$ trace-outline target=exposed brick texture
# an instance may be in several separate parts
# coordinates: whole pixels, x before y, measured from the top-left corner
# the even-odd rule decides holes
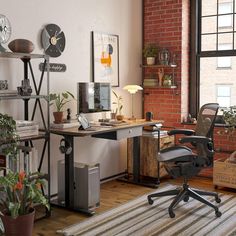
[[[178,85],[178,89],[158,88],[146,88],[144,92],[144,112],[149,111],[153,111],[155,119],[164,119],[166,125],[170,125],[172,126],[181,122],[181,69],[182,37],[182,1],[178,0],[144,0],[144,44],[156,44],[160,50],[162,48],[167,48],[171,54],[175,53],[177,56],[177,62],[178,66],[175,70],[175,81]],[[156,77],[158,80],[157,69],[155,68],[151,69],[149,68],[145,68],[144,73],[144,78],[151,78]],[[172,74],[172,69],[165,69],[165,74]]]
[[[181,125],[182,117],[186,117],[188,104],[187,105],[188,95],[188,70],[189,52],[188,43],[189,7],[188,0],[144,0],[144,43],[145,45],[150,43],[155,44],[160,48],[167,48],[172,53],[177,54],[177,67],[175,70],[175,80],[178,86],[177,89],[159,88],[145,88],[144,93],[144,114],[148,111],[152,111],[155,119],[160,119],[164,120],[166,126],[179,127],[194,128],[194,125],[186,126]],[[215,146],[216,150],[220,150],[223,152],[216,153],[216,158],[223,157],[228,157],[230,152],[236,150],[236,136],[229,138],[228,135],[219,135],[219,131],[223,132],[224,128],[215,128]],[[144,68],[144,78],[154,78],[158,79],[157,70],[156,68]],[[171,74],[171,71],[164,69],[166,74]]]

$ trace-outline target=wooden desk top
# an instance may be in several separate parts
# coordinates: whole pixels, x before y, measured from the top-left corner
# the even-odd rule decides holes
[[[59,129],[51,128],[50,131],[51,133],[60,135],[77,136],[81,137],[105,133],[113,132],[118,130],[136,127],[153,125],[164,122],[163,120],[159,120],[147,121],[144,119],[138,119],[134,121],[128,120],[124,120],[127,121],[123,124],[115,125],[111,127],[112,126],[95,126],[85,130],[79,130],[78,127],[69,128],[63,129]]]

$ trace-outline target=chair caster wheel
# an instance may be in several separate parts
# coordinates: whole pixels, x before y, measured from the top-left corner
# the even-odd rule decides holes
[[[216,198],[215,196],[215,201],[218,203],[222,202],[221,201],[221,199],[217,196]]]
[[[150,198],[148,196],[148,201],[149,205],[152,205],[154,201]]]
[[[216,211],[215,213],[216,217],[221,217],[222,213],[220,211]]]
[[[188,202],[189,200],[189,196],[185,196],[183,200],[184,202]]]
[[[175,213],[174,212],[169,210],[169,214],[170,218],[175,218]]]

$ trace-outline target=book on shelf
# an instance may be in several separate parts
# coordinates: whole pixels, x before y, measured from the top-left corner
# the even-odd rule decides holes
[[[64,129],[68,128],[79,127],[80,125],[80,123],[78,122],[72,122],[68,123],[61,123],[57,124],[55,123],[51,123],[50,126],[51,128],[60,129]]]
[[[23,120],[16,120],[16,132],[20,138],[30,136],[34,136],[39,134],[39,124],[38,126],[37,122],[33,121]]]
[[[143,84],[143,86],[158,86],[158,80],[156,79],[144,79]]]
[[[18,131],[16,132],[19,137],[21,138],[31,136],[35,136],[39,135],[39,130],[37,129],[33,129],[35,130],[26,130]]]
[[[37,149],[33,147],[23,146],[19,146],[19,151],[16,158],[12,158],[11,156],[7,156],[6,159],[6,168],[10,169],[12,171],[16,172],[25,171],[27,174],[37,172],[38,170],[38,153]]]
[[[0,96],[17,96],[18,94],[17,90],[0,90]]]
[[[16,126],[17,128],[22,127],[30,126],[37,125],[37,122],[33,121],[25,120],[16,120]]]

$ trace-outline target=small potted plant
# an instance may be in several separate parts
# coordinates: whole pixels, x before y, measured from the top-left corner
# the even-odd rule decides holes
[[[50,101],[50,105],[52,105],[54,104],[56,108],[56,112],[53,112],[54,118],[54,123],[62,123],[63,117],[63,108],[65,104],[69,102],[73,99],[74,99],[74,95],[68,91],[64,91],[66,92],[58,93],[51,93],[49,97]]]
[[[112,91],[116,99],[116,102],[111,103],[117,105],[117,106],[115,110],[116,118],[118,120],[122,120],[124,119],[124,115],[123,117],[121,110],[122,111],[123,106],[122,101],[122,97],[119,95],[113,90]]]
[[[155,59],[157,55],[158,51],[156,46],[152,44],[149,44],[145,46],[143,50],[143,55],[146,59],[147,65],[154,65],[155,63]]]

